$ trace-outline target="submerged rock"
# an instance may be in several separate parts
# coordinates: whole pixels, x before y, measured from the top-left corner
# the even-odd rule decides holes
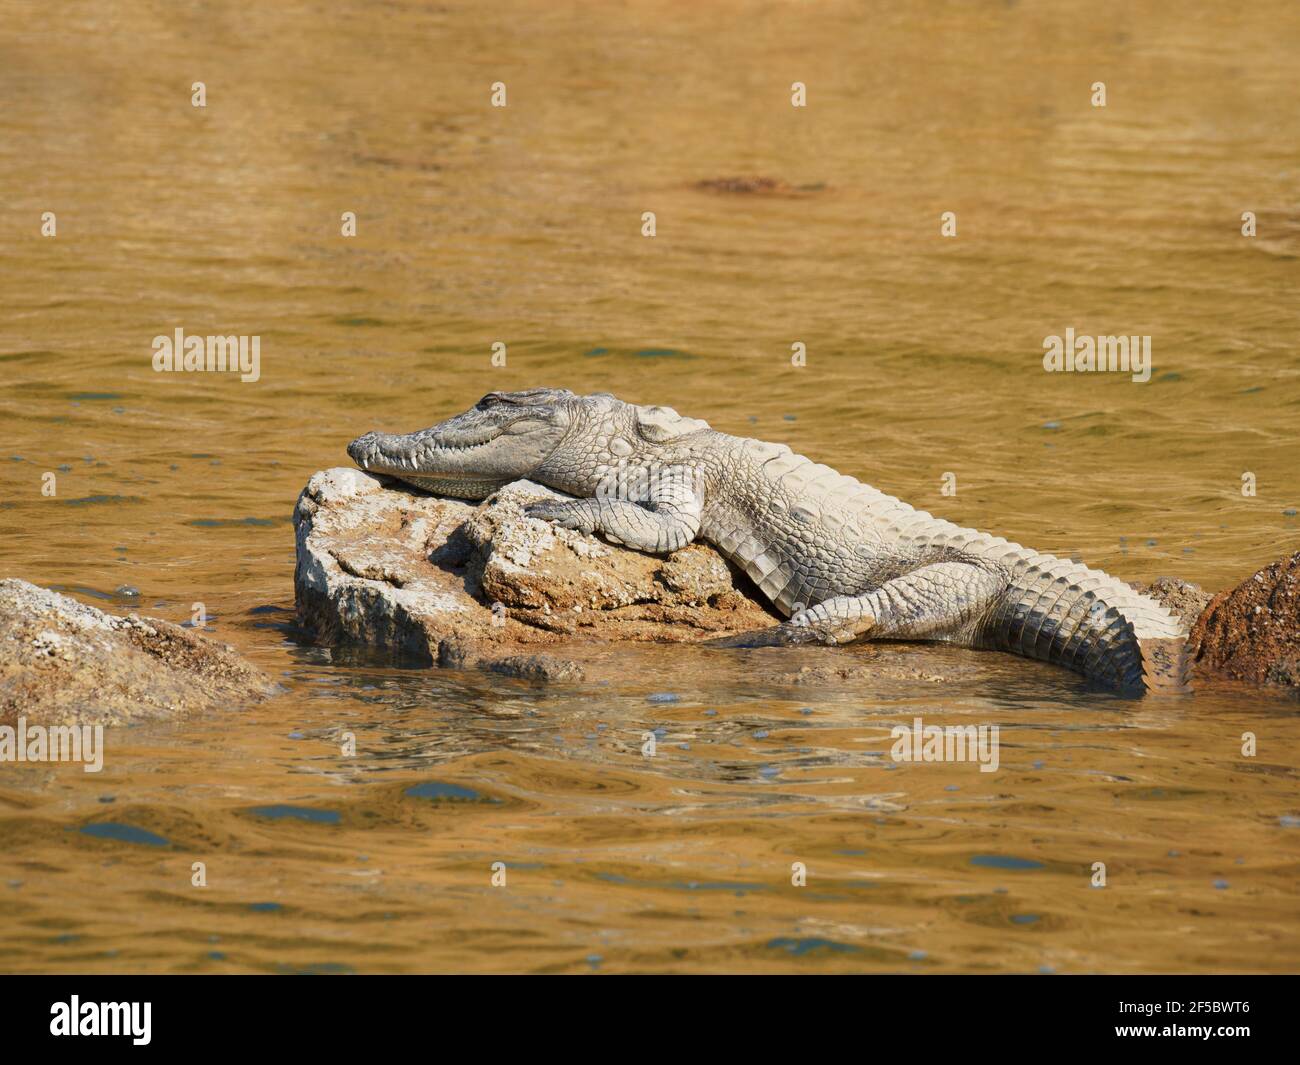
[[[554,682],[559,681],[572,682],[587,679],[583,667],[575,662],[547,654],[509,655],[502,657],[481,657],[475,645],[469,640],[459,637],[449,637],[441,640],[438,645],[437,663],[440,668],[455,669],[476,668],[498,674],[536,681]]]
[[[581,666],[572,661],[545,654],[507,656],[485,661],[481,667],[491,672],[530,680],[575,682],[584,680],[586,675]]]
[[[533,679],[580,679],[581,666],[553,659],[526,661],[528,653],[571,637],[605,640],[689,642],[772,624],[776,618],[740,588],[741,578],[711,546],[696,543],[663,559],[614,546],[588,534],[557,528],[522,513],[526,502],[564,497],[529,481],[514,482],[479,504],[421,494],[393,480],[354,469],[338,468],[316,473],[300,497],[294,517],[297,538],[296,601],[299,622],[328,646],[372,649],[385,656],[453,667],[471,666]]]
[[[1300,688],[1300,551],[1259,571],[1233,589],[1215,596],[1196,624],[1190,637],[1197,677],[1217,677]]]
[[[0,580],[0,724],[13,724],[20,715],[33,724],[112,724],[166,718],[258,700],[278,691],[277,685],[228,646],[156,618],[112,615],[74,599],[18,579]]]

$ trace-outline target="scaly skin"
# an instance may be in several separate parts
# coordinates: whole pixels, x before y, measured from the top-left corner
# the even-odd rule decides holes
[[[1127,691],[1181,687],[1185,682],[1184,627],[1159,604],[1100,571],[943,521],[779,445],[729,436],[665,407],[632,406],[606,394],[579,396],[566,390],[538,389],[514,393],[491,393],[472,409],[422,432],[399,436],[369,433],[349,445],[349,453],[362,468],[385,473],[436,493],[480,499],[522,476],[578,498],[571,501],[537,503],[528,514],[650,553],[670,553],[697,539],[707,541],[745,571],[788,622],[763,632],[720,642],[734,646],[883,639],[936,641],[1011,652],[1065,666],[1109,688]]]

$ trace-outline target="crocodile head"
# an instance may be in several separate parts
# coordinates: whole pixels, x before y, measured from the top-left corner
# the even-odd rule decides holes
[[[391,476],[436,494],[479,500],[514,480],[529,478],[575,496],[593,496],[610,470],[622,464],[655,462],[666,444],[685,434],[709,428],[705,422],[678,416],[671,408],[629,405],[606,393],[580,396],[566,389],[540,388],[517,392],[490,392],[471,409],[427,429],[404,436],[369,432],[348,445],[348,453],[363,470]]]
[[[473,499],[485,498],[501,486],[528,475],[560,444],[570,426],[573,393],[563,389],[536,389],[520,392],[492,392],[482,398],[473,408],[427,429],[404,435],[369,432],[348,444],[348,453],[361,469],[397,478],[437,494]]]

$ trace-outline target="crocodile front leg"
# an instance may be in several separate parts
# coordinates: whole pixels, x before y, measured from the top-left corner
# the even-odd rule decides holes
[[[859,596],[835,596],[805,610],[773,629],[711,641],[714,646],[763,646],[815,643],[843,644],[863,639],[937,639],[968,634],[1005,590],[1007,581],[995,571],[964,562],[944,562],[926,565],[887,582],[871,592]]]
[[[691,487],[688,479],[665,476],[652,490],[651,496],[642,503],[616,498],[600,497],[567,501],[543,501],[527,505],[524,509],[525,515],[548,521],[566,528],[601,534],[616,543],[651,554],[667,554],[686,546],[694,540],[700,529],[702,508],[699,496]]]

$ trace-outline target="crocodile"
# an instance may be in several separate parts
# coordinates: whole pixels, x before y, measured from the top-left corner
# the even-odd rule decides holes
[[[1187,687],[1186,627],[1161,604],[1099,570],[941,519],[780,445],[726,434],[668,407],[631,405],[607,393],[580,396],[565,388],[489,393],[471,409],[427,429],[405,435],[368,432],[347,446],[357,466],[440,495],[482,500],[512,481],[527,478],[575,498],[529,504],[525,514],[647,553],[668,554],[700,539],[711,544],[748,576],[785,621],[768,629],[713,641],[726,647],[889,640],[942,642],[967,648],[1000,650],[1067,667],[1103,688],[1134,694]]]

